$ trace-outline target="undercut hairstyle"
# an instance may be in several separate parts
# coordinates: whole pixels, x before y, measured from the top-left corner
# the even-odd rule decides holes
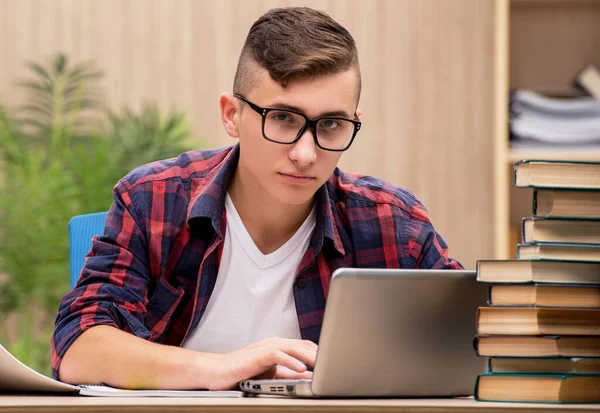
[[[352,68],[356,71],[359,97],[361,86],[361,80],[356,43],[348,31],[324,12],[306,7],[273,8],[257,20],[250,29],[239,58],[233,89],[234,93],[245,95],[259,82],[257,67],[265,68],[273,80],[285,88],[292,80],[309,79],[319,76],[340,73]]]

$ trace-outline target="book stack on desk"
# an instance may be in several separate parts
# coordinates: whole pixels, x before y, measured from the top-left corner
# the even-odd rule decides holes
[[[477,264],[477,279],[490,284],[489,306],[478,309],[475,348],[479,356],[490,357],[488,373],[480,375],[477,380],[474,393],[477,400],[571,403],[600,403],[600,162],[536,161],[521,161],[515,165],[516,187],[533,187],[533,215],[523,219],[522,242],[517,248],[517,260],[480,260]]]

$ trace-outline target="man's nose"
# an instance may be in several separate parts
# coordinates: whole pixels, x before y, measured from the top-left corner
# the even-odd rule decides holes
[[[315,162],[317,158],[317,147],[314,136],[314,131],[310,128],[307,127],[298,141],[293,144],[290,153],[290,158],[301,166],[305,166]]]

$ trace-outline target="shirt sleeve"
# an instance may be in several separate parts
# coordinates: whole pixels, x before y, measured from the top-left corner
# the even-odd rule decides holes
[[[148,338],[150,334],[143,321],[145,315],[150,274],[148,263],[147,241],[143,227],[143,221],[135,209],[125,183],[121,182],[115,186],[113,203],[108,213],[103,236],[94,237],[91,250],[88,254],[78,284],[61,300],[51,342],[52,374],[57,379],[60,364],[66,352],[75,340],[85,331],[95,326],[102,325],[112,326],[131,333],[142,338]]]
[[[416,200],[412,210],[411,218],[408,225],[408,246],[409,254],[414,260],[414,268],[421,269],[443,269],[460,270],[465,268],[456,260],[448,257],[448,246],[440,235],[436,232],[424,206],[419,200]]]

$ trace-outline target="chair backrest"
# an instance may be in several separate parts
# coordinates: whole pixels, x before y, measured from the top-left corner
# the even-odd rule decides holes
[[[71,289],[75,286],[85,262],[85,258],[90,250],[92,245],[92,236],[103,234],[107,212],[94,213],[76,216],[71,219],[68,226],[69,238],[70,277],[71,285]]]

